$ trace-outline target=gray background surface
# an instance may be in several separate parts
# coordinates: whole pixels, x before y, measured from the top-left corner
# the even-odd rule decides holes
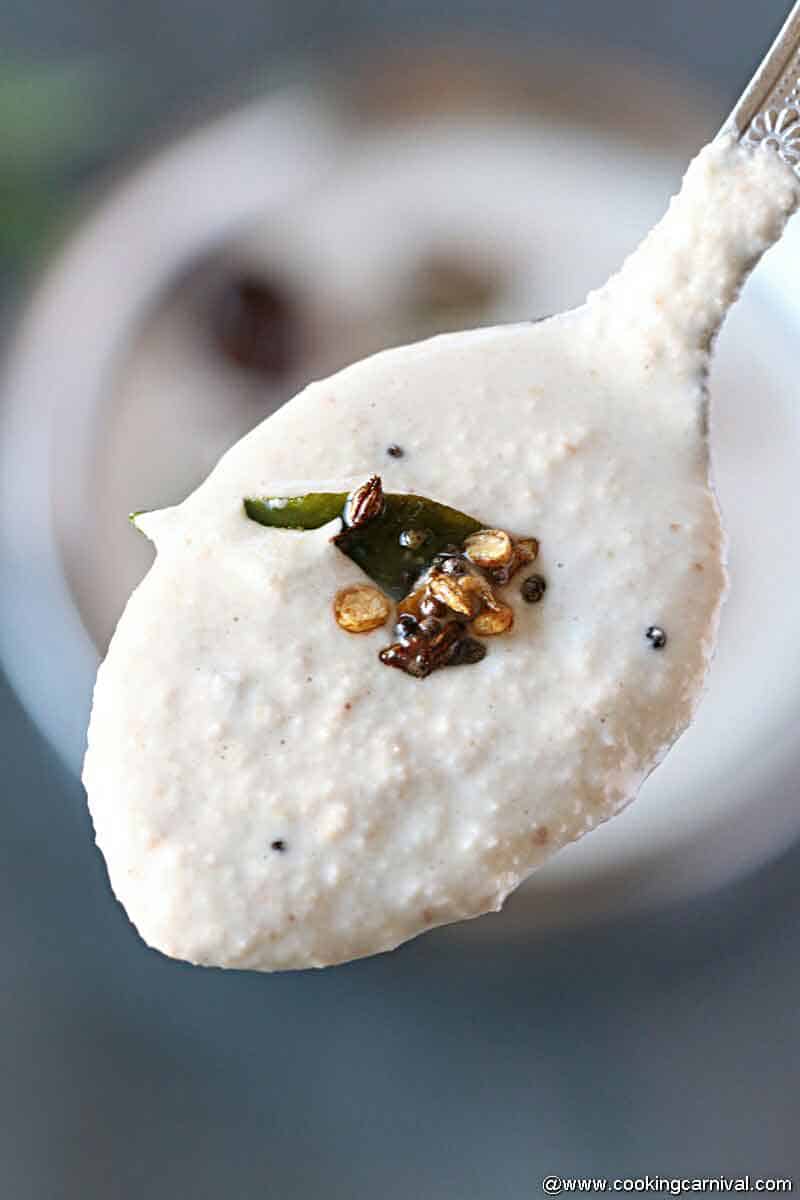
[[[800,997],[800,850],[704,903],[592,931],[468,951],[440,932],[390,956],[326,972],[273,978],[191,969],[146,951],[109,895],[78,782],[61,767],[4,686],[0,684],[3,817],[0,856],[0,1196],[10,1200],[259,1197],[513,1198],[539,1195],[542,1175],[798,1174],[798,1001]],[[716,88],[723,113],[785,12],[783,0],[747,4],[724,0],[421,3],[417,0],[292,3],[124,0],[7,1],[0,9],[0,50],[7,62],[97,65],[96,100],[114,131],[89,154],[66,159],[59,179],[67,189],[151,134],[155,123],[213,97],[241,76],[304,53],[329,58],[354,40],[426,39],[431,31],[548,40],[642,55]]]
[[[341,0],[145,0],[132,4],[117,0],[33,0],[7,0],[0,14],[0,46],[5,52],[46,57],[102,55],[111,57],[160,98],[171,96],[183,104],[187,97],[218,87],[238,75],[290,54],[329,53],[354,41],[385,42],[400,37],[424,41],[437,34],[503,39],[560,40],[578,47],[621,50],[663,61],[694,77],[714,83],[731,98],[776,31],[789,7],[787,0],[615,0]]]

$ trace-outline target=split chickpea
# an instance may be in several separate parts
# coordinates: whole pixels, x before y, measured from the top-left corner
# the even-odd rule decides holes
[[[379,589],[363,584],[356,584],[339,590],[334,599],[334,615],[339,626],[346,631],[352,633],[368,633],[384,625],[390,617],[391,605],[389,600]]]

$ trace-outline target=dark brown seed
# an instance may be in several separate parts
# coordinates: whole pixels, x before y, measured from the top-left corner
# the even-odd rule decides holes
[[[254,276],[245,275],[230,282],[217,297],[211,316],[213,335],[221,352],[239,367],[281,379],[296,368],[301,351],[302,331],[296,299],[282,285]]]
[[[532,574],[525,579],[521,586],[521,593],[524,600],[531,604],[541,602],[547,588],[547,583],[544,577],[539,574]]]
[[[495,586],[504,586],[508,584],[514,572],[516,565],[513,559],[511,563],[504,566],[490,569],[487,573],[490,580]]]
[[[415,639],[413,644],[396,643],[383,649],[379,654],[380,661],[385,665],[397,668],[415,677],[423,678],[430,673],[431,667],[426,651],[414,652],[419,640]]]
[[[346,525],[352,528],[359,528],[364,526],[367,522],[380,515],[383,510],[384,504],[382,484],[379,476],[373,475],[351,493],[346,502],[343,514],[343,519]]]
[[[419,624],[415,617],[410,614],[404,614],[399,617],[394,630],[399,638],[406,638],[419,632]]]
[[[387,454],[391,457],[396,458],[400,458],[404,456],[404,451],[400,445],[393,443],[387,447]]]
[[[484,644],[474,638],[464,637],[454,647],[448,665],[470,665],[479,662],[486,656],[487,650]]]
[[[503,566],[490,569],[487,573],[492,583],[496,586],[506,586],[510,581],[520,565],[516,557],[512,557],[511,562]]]
[[[408,641],[395,643],[381,651],[379,656],[382,663],[398,668],[417,678],[425,678],[435,669],[448,665],[455,646],[464,638],[465,626],[458,622],[452,622],[435,632],[430,633],[420,630],[419,636],[413,636]]]
[[[453,621],[446,625],[430,639],[430,657],[433,668],[445,664],[449,659],[454,647],[464,637],[465,627],[461,622]]]
[[[271,844],[271,849],[275,851],[282,852],[286,850],[286,844],[285,840],[281,839],[275,839]]]
[[[650,626],[646,631],[646,637],[651,643],[653,648],[657,650],[663,649],[667,643],[667,635],[663,628],[656,626]]]
[[[442,556],[439,564],[437,564],[439,570],[446,574],[457,577],[464,575],[467,571],[466,565],[460,557],[456,555],[450,555],[446,556]]]

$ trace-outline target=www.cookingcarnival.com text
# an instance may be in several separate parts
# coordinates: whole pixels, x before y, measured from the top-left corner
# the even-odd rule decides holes
[[[570,1193],[664,1193],[675,1196],[690,1192],[713,1193],[778,1193],[787,1194],[793,1192],[793,1180],[788,1178],[739,1176],[687,1177],[654,1175],[626,1178],[561,1177],[556,1175],[548,1175],[542,1179],[542,1189],[545,1195],[554,1196]]]

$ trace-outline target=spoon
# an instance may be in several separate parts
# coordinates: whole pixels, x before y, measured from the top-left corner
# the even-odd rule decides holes
[[[98,677],[84,774],[97,833],[117,893],[148,943],[194,962],[268,970],[327,964],[385,950],[435,925],[491,911],[546,857],[623,809],[692,718],[711,657],[725,583],[724,538],[709,475],[707,376],[713,339],[749,271],[779,235],[800,198],[797,101],[800,6],[796,8],[719,138],[699,154],[665,217],[613,278],[580,308],[540,322],[448,335],[376,355],[308,388],[237,444],[184,504],[137,518],[158,549],[156,564],[130,601]],[[536,539],[542,589],[509,580],[501,600],[514,619],[477,660],[421,678],[387,669],[379,653],[389,632],[347,633],[333,620],[333,598],[367,579],[354,560],[339,552],[341,517],[312,529],[284,528],[249,520],[244,501],[267,512],[298,497],[355,495],[378,474],[388,495],[422,495],[512,539]]]

